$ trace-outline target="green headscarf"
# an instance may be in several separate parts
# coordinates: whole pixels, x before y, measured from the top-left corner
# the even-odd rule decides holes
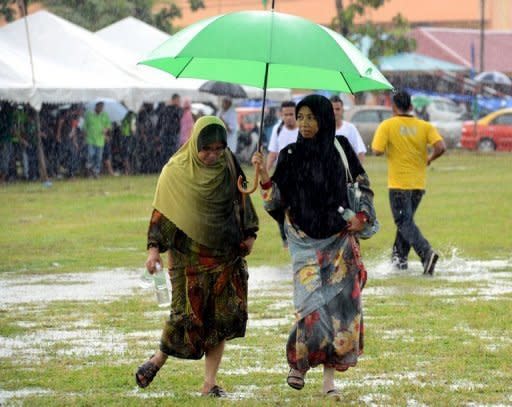
[[[238,244],[241,236],[236,236],[236,227],[233,207],[234,187],[228,170],[224,151],[217,162],[212,166],[208,166],[201,162],[198,155],[198,145],[204,145],[198,138],[208,137],[208,129],[201,131],[211,124],[226,126],[219,118],[212,116],[204,116],[197,120],[193,128],[191,136],[187,142],[173,155],[160,174],[153,203],[153,207],[163,214],[188,236],[195,241],[210,248],[222,248],[229,244]]]

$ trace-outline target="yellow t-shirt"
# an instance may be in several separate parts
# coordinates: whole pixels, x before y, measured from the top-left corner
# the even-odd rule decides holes
[[[428,156],[427,146],[443,140],[434,126],[427,122],[411,116],[395,116],[382,122],[376,130],[372,143],[372,149],[385,152],[387,157],[388,169],[388,188],[393,189],[425,189],[426,183],[426,172]]]

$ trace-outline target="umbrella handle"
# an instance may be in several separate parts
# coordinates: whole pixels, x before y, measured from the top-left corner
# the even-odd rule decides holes
[[[259,180],[259,165],[255,165],[255,175],[254,186],[250,189],[245,189],[243,183],[243,177],[240,175],[237,182],[238,190],[242,193],[248,195],[246,194],[251,194],[256,191]]]

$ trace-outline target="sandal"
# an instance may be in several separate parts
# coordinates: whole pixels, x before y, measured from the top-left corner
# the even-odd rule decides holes
[[[215,385],[203,396],[218,398],[227,396],[227,394],[224,389],[217,385]]]
[[[341,396],[338,390],[336,389],[332,389],[323,394],[326,395],[324,396],[330,399],[335,400],[341,401]]]
[[[300,371],[299,371],[295,369],[291,368],[288,375],[287,380],[287,384],[291,387],[297,390],[301,390],[304,387],[305,383],[304,377],[296,374],[291,374],[297,371],[300,375]]]
[[[142,388],[146,388],[153,380],[157,373],[161,368],[151,361],[154,355],[150,359],[140,366],[135,374],[135,379],[138,386]]]

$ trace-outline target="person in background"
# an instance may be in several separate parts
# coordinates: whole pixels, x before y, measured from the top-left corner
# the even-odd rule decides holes
[[[281,121],[274,126],[268,146],[268,154],[266,163],[268,172],[270,173],[274,166],[280,151],[292,143],[296,142],[298,134],[298,129],[295,114],[296,103],[292,101],[283,101],[280,110]],[[277,219],[278,224],[283,247],[287,249],[288,245],[286,235],[284,231],[284,217],[281,219]]]
[[[151,172],[149,162],[154,161],[154,157],[150,148],[152,139],[153,141],[155,130],[151,119],[153,112],[153,105],[149,103],[144,103],[141,107],[137,115],[136,121],[135,144],[135,161],[134,166],[137,173],[147,174]]]
[[[401,270],[408,269],[408,256],[412,246],[422,262],[424,275],[433,275],[439,256],[433,249],[421,232],[414,220],[414,216],[425,193],[426,181],[426,168],[446,151],[445,143],[434,126],[411,115],[412,106],[410,95],[405,91],[397,91],[392,98],[392,107],[394,116],[382,122],[377,128],[372,143],[372,150],[378,156],[386,154],[388,167],[388,179],[389,197],[391,210],[397,229],[392,249],[392,265]],[[429,146],[433,147],[430,156],[428,150]]]
[[[120,152],[123,164],[124,170],[124,174],[127,175],[131,174],[133,157],[135,146],[136,120],[136,116],[133,111],[129,110],[121,122],[120,127]]]
[[[39,169],[37,151],[38,140],[37,133],[36,110],[32,107],[30,105],[26,105],[25,108],[27,112],[27,120],[25,128],[26,140],[27,144],[24,153],[26,161],[26,179],[33,181],[39,178]]]
[[[183,102],[183,113],[180,122],[180,137],[179,141],[181,146],[189,139],[194,123],[194,118],[192,112],[192,108],[190,100],[186,97]]]
[[[9,165],[13,152],[12,142],[14,127],[14,108],[10,102],[6,101],[1,101],[0,104],[0,183],[6,183],[9,179]]]
[[[159,113],[156,125],[156,132],[161,149],[159,168],[161,168],[178,149],[179,148],[180,128],[180,123],[183,112],[181,105],[181,97],[177,94],[173,94],[169,103],[162,108]]]
[[[87,111],[85,115],[84,126],[84,130],[86,138],[87,150],[87,160],[86,167],[89,176],[93,176],[94,178],[98,178],[102,167],[103,151],[105,144],[105,140],[111,129],[111,122],[107,115],[103,110],[104,106],[103,102],[99,101],[95,105],[94,111]]]
[[[68,177],[73,178],[79,172],[80,156],[80,141],[81,133],[78,126],[81,113],[82,107],[78,105],[72,105],[60,114],[57,123],[57,137],[61,146],[63,159],[63,165],[66,170]]]
[[[330,99],[334,112],[336,123],[336,136],[343,136],[347,138],[360,161],[363,163],[367,149],[357,128],[351,123],[343,120],[344,114],[344,105],[342,100],[338,95],[333,95]]]
[[[215,116],[204,116],[195,123],[191,137],[169,161],[160,174],[153,203],[153,210],[149,226],[147,243],[148,253],[146,267],[151,274],[155,272],[157,264],[163,265],[160,253],[168,252],[168,270],[172,287],[171,312],[162,332],[159,350],[135,372],[135,379],[138,386],[144,388],[150,384],[169,356],[185,359],[201,359],[205,354],[205,376],[201,392],[203,396],[223,397],[227,394],[217,383],[217,374],[227,340],[245,336],[247,317],[247,266],[245,258],[251,251],[258,231],[258,218],[248,195],[244,198],[235,186],[239,175],[245,177],[232,152],[227,147],[227,133],[223,122]],[[245,199],[245,205],[236,205],[241,199]]]
[[[276,107],[269,107],[268,113],[265,114],[264,119],[263,128],[264,126],[264,134],[263,147],[267,149],[270,142],[270,140],[274,126],[279,122],[279,120]]]
[[[18,172],[17,161],[21,164],[23,176],[24,179],[28,179],[28,163],[26,150],[29,145],[29,143],[27,139],[26,128],[28,117],[24,104],[18,104],[16,109],[14,111],[14,118],[13,137],[12,141],[13,145],[13,157],[12,157],[10,173],[13,178],[17,179],[19,175]]]
[[[228,148],[235,154],[237,153],[238,141],[238,124],[237,115],[234,107],[232,101],[232,99],[228,97],[224,97],[222,100],[221,107],[217,115],[224,123],[226,127],[227,131],[227,140]]]
[[[367,175],[349,143],[344,137],[334,138],[335,122],[332,106],[328,99],[319,95],[308,95],[297,104],[296,115],[299,131],[297,141],[281,151],[274,174],[269,176],[263,155],[259,151],[254,154],[252,162],[259,169],[261,190],[265,210],[274,217],[281,211],[285,214],[285,228],[292,260],[294,292],[295,322],[288,339],[286,353],[290,369],[287,379],[287,384],[298,391],[304,387],[306,374],[313,367],[323,364],[323,380],[322,391],[327,397],[340,398],[334,382],[334,371],[344,371],[355,365],[363,349],[363,316],[361,292],[366,280],[366,273],[359,254],[359,246],[354,234],[364,229],[366,222],[373,222],[372,205],[373,193],[370,189]],[[346,170],[337,147],[344,150],[351,176],[361,185],[361,201],[363,210],[355,214],[348,212],[346,220],[340,212],[340,207],[348,208]]]

